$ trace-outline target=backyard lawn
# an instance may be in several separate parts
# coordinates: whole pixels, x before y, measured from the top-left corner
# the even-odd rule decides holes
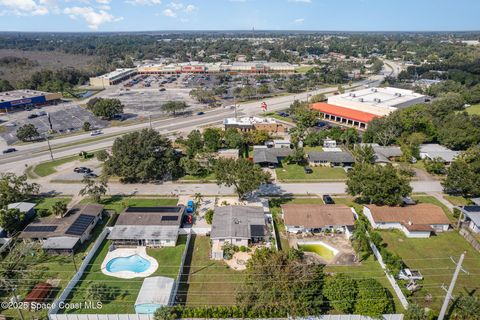
[[[88,290],[89,284],[93,282],[100,282],[118,290],[118,295],[111,301],[105,301],[101,309],[95,311],[95,313],[108,314],[116,314],[135,313],[134,306],[138,293],[142,285],[144,278],[122,279],[105,275],[101,271],[101,265],[108,252],[111,241],[105,240],[86,269],[84,274],[72,292],[68,301],[73,303],[91,300],[97,302],[89,297]],[[175,247],[155,248],[147,248],[147,254],[157,260],[159,267],[152,276],[161,276],[170,277],[176,279],[181,261],[182,254],[185,248],[186,236],[180,236]],[[84,309],[66,310],[67,313],[92,313],[92,310]]]
[[[243,282],[243,273],[229,268],[224,262],[220,261],[210,260],[210,254],[211,246],[209,237],[201,236],[196,236],[191,239],[190,247],[185,264],[187,267],[185,271],[188,275],[188,279],[179,286],[179,300],[185,302],[187,306],[220,305],[230,305],[235,303],[236,290]]]
[[[275,169],[278,180],[283,181],[289,182],[300,181],[337,181],[346,179],[346,173],[343,168],[335,168],[319,166],[320,167],[310,167],[314,171],[310,174],[305,174],[303,166],[295,164],[288,164],[284,161],[279,168]]]
[[[13,256],[20,266],[25,265],[29,273],[24,278],[24,280],[19,280],[17,291],[22,297],[26,295],[34,285],[41,281],[52,280],[56,285],[52,295],[52,299],[58,297],[75,273],[75,267],[71,255],[52,255],[44,254],[40,244],[33,243],[29,244],[25,244],[20,242],[9,252],[8,256],[4,258],[3,263]],[[81,264],[82,260],[105,226],[108,219],[105,219],[93,229],[91,239],[85,242],[75,254],[74,259],[77,266]],[[41,319],[46,318],[46,310],[36,312],[23,310],[25,318],[36,318]],[[11,309],[0,312],[0,314],[10,316],[14,318],[19,317],[16,310]],[[0,301],[5,301],[9,298],[0,296]],[[35,282],[30,280],[35,278]]]
[[[407,238],[401,233],[397,231],[381,231],[380,233],[389,250],[398,254],[410,268],[419,270],[424,276],[423,284],[424,288],[416,293],[411,299],[420,304],[433,309],[438,312],[445,295],[445,291],[441,288],[442,284],[448,285],[452,277],[455,268],[455,264],[450,259],[451,256],[457,262],[462,252],[466,252],[463,268],[471,273],[468,275],[461,272],[456,284],[454,295],[458,297],[459,293],[476,292],[480,291],[480,279],[478,276],[478,270],[480,270],[480,253],[476,251],[456,231],[445,232],[427,239],[417,239]],[[425,297],[429,294],[432,296],[431,301]]]

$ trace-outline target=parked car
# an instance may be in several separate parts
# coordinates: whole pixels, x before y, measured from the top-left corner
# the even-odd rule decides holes
[[[48,114],[44,111],[40,111],[35,113],[37,114],[35,115],[40,116],[44,116]]]
[[[194,201],[190,200],[187,202],[187,206],[186,211],[188,213],[193,213],[195,210],[195,206]]]
[[[76,167],[75,169],[74,167],[74,172],[79,173],[88,173],[92,172],[92,169],[91,169],[87,167]]]
[[[31,114],[30,114],[26,117],[29,119],[37,118],[38,116],[38,115],[33,113]]]
[[[4,150],[1,152],[4,154],[12,153],[18,151],[14,148],[8,148]]]
[[[346,173],[347,173],[351,170],[352,170],[354,169],[350,166],[347,166],[343,167],[343,168]]]
[[[104,133],[100,130],[95,130],[91,132],[90,135],[93,136],[100,135]]]
[[[405,197],[402,197],[402,200],[403,204],[408,205],[415,205],[416,203],[417,202],[410,197],[408,196]]]
[[[160,92],[166,91],[166,89],[162,87],[162,88],[159,89]]]
[[[306,165],[303,169],[306,174],[312,174],[313,172],[312,168],[311,168],[307,166]]]
[[[335,204],[335,203],[331,196],[329,195],[323,195],[322,198],[325,204]]]
[[[407,268],[400,270],[398,277],[401,280],[422,280],[423,278],[422,274],[417,270],[412,270],[408,268]]]
[[[197,111],[197,115],[201,116],[199,115],[203,115],[206,114],[202,111],[198,112]]]
[[[86,173],[82,176],[85,178],[97,178],[98,176],[98,175],[92,172],[87,172],[89,173]]]
[[[6,127],[16,127],[17,124],[14,122],[9,123],[5,124]]]

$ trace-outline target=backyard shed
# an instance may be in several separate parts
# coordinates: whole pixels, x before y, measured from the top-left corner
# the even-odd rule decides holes
[[[175,281],[171,278],[159,276],[155,277],[145,278],[136,300],[135,305],[135,312],[138,314],[154,314],[157,309],[163,306],[167,306],[171,304],[173,290]]]
[[[32,303],[36,302],[36,303],[45,301],[49,296],[53,288],[51,284],[43,282],[36,284],[35,286],[28,294],[25,298],[24,302],[27,303]]]

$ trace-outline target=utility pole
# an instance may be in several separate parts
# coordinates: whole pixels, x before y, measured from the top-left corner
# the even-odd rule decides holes
[[[49,150],[52,162],[54,159],[53,154],[49,140],[49,137],[47,133],[46,137]]]
[[[71,250],[71,255],[74,267],[76,272],[78,273],[78,270],[75,259],[74,252],[75,251]]]
[[[466,251],[461,254],[459,261],[456,264],[456,268],[450,284],[443,304],[439,315],[438,320],[444,320],[445,315],[447,310],[447,308],[452,297],[452,294],[456,281],[461,270],[465,272],[467,272],[466,271],[462,269],[462,265],[465,255]]]

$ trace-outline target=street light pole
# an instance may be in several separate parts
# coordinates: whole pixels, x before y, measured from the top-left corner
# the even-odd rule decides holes
[[[48,134],[46,135],[47,143],[49,150],[52,162],[54,159],[53,154],[49,140],[49,138]]]

